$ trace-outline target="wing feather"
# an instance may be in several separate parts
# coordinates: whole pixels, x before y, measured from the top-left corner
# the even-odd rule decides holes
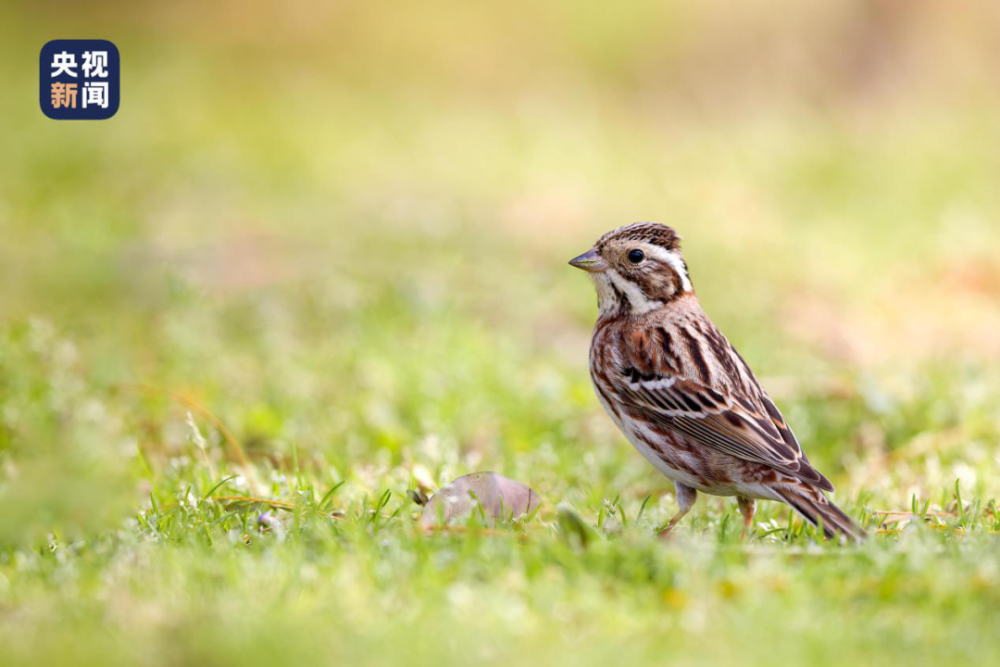
[[[793,433],[774,404],[752,376],[742,359],[712,364],[710,374],[703,371],[710,365],[706,357],[709,352],[718,355],[718,345],[699,349],[692,372],[658,374],[655,361],[643,353],[641,360],[625,353],[622,358],[636,360],[636,366],[623,367],[620,374],[612,377],[613,388],[620,401],[645,418],[684,434],[704,445],[738,458],[766,465],[828,491],[834,490],[832,484],[810,465]],[[751,391],[740,391],[748,378],[752,384]],[[741,365],[749,375],[743,376],[736,370]],[[725,351],[737,355],[727,343]]]

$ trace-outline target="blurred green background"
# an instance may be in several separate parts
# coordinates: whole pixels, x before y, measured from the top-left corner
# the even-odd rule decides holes
[[[0,653],[6,662],[208,664],[314,661],[581,664],[806,660],[814,662],[981,660],[997,650],[996,483],[1000,454],[1000,10],[990,2],[699,2],[405,3],[5,3],[0,8],[0,546]],[[675,508],[670,486],[618,435],[592,395],[585,359],[596,308],[592,285],[565,264],[607,230],[637,219],[664,222],[679,230],[701,303],[761,376],[814,460],[837,484],[836,500],[878,534],[860,550],[822,544],[769,503],[749,544],[735,542],[735,503],[704,497],[676,540],[665,546],[651,536]],[[53,122],[37,108],[38,51],[54,38],[110,38],[123,57],[119,114],[105,122]],[[407,489],[436,487],[473,470],[496,470],[532,485],[547,502],[527,525],[428,537],[414,527]],[[570,538],[566,511],[581,517],[590,537]],[[925,522],[876,510],[938,512]]]

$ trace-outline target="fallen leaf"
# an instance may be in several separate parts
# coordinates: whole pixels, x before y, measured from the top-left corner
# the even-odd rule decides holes
[[[468,517],[481,506],[485,516],[492,519],[506,520],[529,514],[539,506],[540,502],[538,495],[525,485],[493,472],[477,472],[460,477],[444,487],[427,503],[420,519],[421,523],[428,526]]]

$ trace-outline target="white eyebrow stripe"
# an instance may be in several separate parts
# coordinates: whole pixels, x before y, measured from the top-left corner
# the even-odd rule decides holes
[[[644,243],[643,248],[647,255],[665,262],[671,266],[680,277],[682,285],[682,291],[692,291],[692,286],[683,261],[679,254],[675,252],[667,250],[654,244]]]
[[[634,314],[643,314],[656,308],[663,303],[658,300],[652,300],[647,297],[638,286],[619,275],[615,269],[608,269],[607,274],[610,278],[612,282],[629,300],[632,306]]]

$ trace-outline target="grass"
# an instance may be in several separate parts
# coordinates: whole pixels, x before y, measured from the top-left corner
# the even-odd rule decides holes
[[[0,659],[10,664],[522,663],[938,664],[988,661],[997,650],[1000,567],[996,503],[1000,437],[998,217],[996,101],[971,67],[978,33],[960,24],[915,26],[909,62],[947,63],[948,37],[962,44],[963,79],[927,69],[919,81],[949,81],[951,95],[938,95],[902,75],[879,94],[840,88],[823,58],[800,80],[794,67],[754,91],[724,45],[760,64],[786,51],[733,40],[732,25],[690,9],[646,7],[609,24],[579,21],[576,6],[545,15],[541,34],[515,10],[467,9],[453,17],[463,29],[435,39],[448,7],[433,2],[417,12],[398,5],[396,20],[357,7],[334,16],[317,7],[310,21],[212,8],[203,18],[164,8],[149,16],[123,7],[49,15],[5,8],[0,17],[21,33],[0,46],[0,74],[27,91],[35,85],[37,48],[51,36],[104,35],[119,44],[126,74],[121,113],[104,124],[53,123],[15,94],[0,97],[10,137],[0,168]],[[741,544],[735,502],[703,496],[668,543],[654,535],[676,509],[671,488],[617,433],[591,393],[585,360],[596,300],[586,279],[564,265],[605,230],[642,217],[677,226],[702,303],[759,373],[814,461],[837,485],[835,500],[873,533],[866,545],[841,547],[824,541],[781,505],[761,502],[756,530]],[[478,470],[494,470],[530,485],[544,500],[531,520],[425,532],[409,494]],[[776,27],[779,44],[828,38],[832,19],[788,9],[797,19]],[[525,33],[523,48],[511,49],[491,25]],[[762,14],[750,33],[771,34]]]

